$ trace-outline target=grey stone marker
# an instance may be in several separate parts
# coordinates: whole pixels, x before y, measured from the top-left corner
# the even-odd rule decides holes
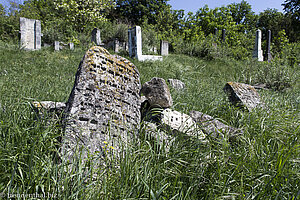
[[[167,56],[169,51],[169,45],[168,41],[161,40],[160,51],[162,56]]]
[[[54,44],[54,49],[55,51],[59,51],[60,49],[60,42],[59,41],[55,41]]]
[[[263,61],[263,52],[261,48],[261,39],[262,37],[261,30],[258,29],[256,32],[255,46],[254,49],[253,54],[253,58],[255,58],[259,61]]]
[[[20,47],[25,49],[26,50],[36,50],[41,49],[41,36],[42,38],[41,29],[41,23],[39,20],[23,18],[24,17],[20,17],[20,31],[21,35],[20,40]]]
[[[254,87],[253,86],[241,83],[232,82],[228,82],[223,89],[224,91],[228,96],[230,102],[235,105],[240,106],[244,106],[250,111],[255,108],[260,106],[263,107],[264,107],[264,103],[262,102],[258,93]]]
[[[92,30],[91,42],[92,42],[99,46],[102,45],[101,42],[101,34],[99,29],[95,28]]]
[[[182,81],[175,79],[169,79],[167,80],[171,87],[177,90],[181,90],[185,89],[185,83],[182,82]]]
[[[142,53],[142,35],[141,28],[140,26],[136,26],[128,30],[128,41],[129,55],[130,57],[138,59],[140,61],[153,60],[153,61],[157,60],[162,61],[162,56],[144,55]]]
[[[216,119],[215,119],[209,115],[205,114],[201,112],[195,111],[191,111],[189,114],[189,116],[191,116],[201,129],[207,135],[209,135],[215,138],[223,139],[225,135],[228,135],[229,137],[230,138],[243,134],[243,131],[235,128],[233,127],[228,126]]]
[[[222,42],[225,42],[226,36],[226,29],[222,29]]]
[[[154,77],[149,81],[143,84],[141,91],[146,97],[149,102],[151,106],[156,105],[158,105],[164,108],[168,108],[172,106],[174,104],[173,103],[169,88],[164,79],[156,77]]]
[[[74,43],[69,43],[69,48],[70,50],[74,50]]]
[[[95,46],[87,51],[80,64],[75,78],[75,82],[67,104],[66,112],[67,116],[66,119],[65,136],[63,139],[63,153],[68,159],[75,157],[76,147],[84,151],[84,156],[105,153],[104,146],[109,147],[113,146],[116,153],[119,153],[120,141],[125,143],[135,135],[131,132],[133,129],[137,130],[140,124],[140,97],[139,93],[141,87],[139,73],[136,67],[128,60],[119,56],[110,55],[108,51],[101,47]]]
[[[267,55],[266,53],[267,60],[269,63],[272,59],[271,50],[271,30],[268,30],[267,39]]]

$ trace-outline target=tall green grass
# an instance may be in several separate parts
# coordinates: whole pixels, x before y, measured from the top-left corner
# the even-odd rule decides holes
[[[187,113],[191,110],[198,110],[219,119],[227,125],[243,129],[244,133],[238,140],[231,142],[226,138],[220,142],[209,138],[210,142],[205,144],[195,138],[178,135],[169,148],[148,137],[146,129],[142,127],[140,131],[140,140],[133,142],[125,148],[123,156],[104,160],[101,156],[83,164],[80,160],[80,155],[72,164],[60,162],[58,149],[63,133],[58,122],[52,120],[50,124],[45,121],[37,119],[29,104],[33,100],[66,101],[72,89],[76,71],[85,50],[53,52],[50,48],[32,52],[20,51],[17,46],[0,42],[0,156],[0,191],[6,199],[8,194],[37,194],[58,199],[295,199],[300,198],[300,156],[299,103],[300,99],[299,68],[275,63],[270,65],[251,61],[238,61],[227,59],[209,61],[182,55],[172,55],[165,57],[163,62],[142,62],[133,61],[140,71],[142,84],[155,76],[165,78],[176,78],[185,82],[187,88],[183,91],[170,90],[174,101],[173,109]],[[233,107],[228,101],[222,89],[227,81],[234,81],[248,83],[278,83],[288,82],[289,84],[280,84],[284,88],[273,87],[269,90],[259,90],[261,97],[268,108],[249,112]],[[99,160],[107,164],[100,167],[94,167]],[[99,175],[93,178],[94,173]]]

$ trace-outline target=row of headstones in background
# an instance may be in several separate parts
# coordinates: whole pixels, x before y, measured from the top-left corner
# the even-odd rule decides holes
[[[133,58],[135,58],[140,61],[153,60],[157,60],[162,61],[163,57],[161,56],[147,55],[143,55],[142,52],[142,35],[141,28],[140,26],[136,26],[128,30],[128,42],[129,56]]]
[[[261,44],[262,36],[261,30],[258,29],[256,32],[255,44],[253,54],[253,58],[255,58],[259,61],[264,61],[263,52],[261,48]],[[271,30],[268,30],[267,35],[267,45],[266,60],[270,62],[272,58],[270,49],[271,43]],[[222,42],[225,42],[226,34],[226,29],[222,29],[222,39],[221,37]],[[215,28],[215,37],[218,33],[218,30],[219,29]]]
[[[20,41],[20,47],[25,49],[26,50],[37,50],[41,49],[41,39],[42,35],[41,30],[41,22],[38,20],[33,19],[29,19],[22,17],[20,17],[20,36],[21,34]]]

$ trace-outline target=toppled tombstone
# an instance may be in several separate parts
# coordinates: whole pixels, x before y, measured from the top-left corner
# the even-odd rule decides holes
[[[65,137],[62,139],[64,144],[63,149],[64,156],[70,159],[74,157],[76,152],[76,148],[82,149],[84,157],[88,155],[94,155],[98,153],[105,153],[102,147],[104,143],[109,146],[114,147],[115,151],[119,152],[120,142],[125,142],[135,136],[130,130],[138,130],[140,122],[140,97],[139,93],[141,87],[139,73],[136,67],[128,60],[119,56],[110,55],[108,51],[101,47],[95,46],[88,50],[84,56],[80,64],[76,74],[74,86],[67,103],[66,114]]]
[[[176,79],[169,79],[167,80],[171,87],[177,90],[183,90],[185,88],[185,84],[181,81]]]
[[[164,150],[169,151],[169,149],[172,143],[174,142],[175,138],[174,136],[170,135],[169,135],[161,129],[154,123],[143,121],[143,125],[142,130],[144,130],[146,139],[151,140],[155,140],[156,143],[160,145],[160,147],[166,149]]]
[[[241,83],[232,82],[228,82],[223,89],[224,91],[228,96],[230,102],[235,105],[240,107],[243,106],[244,106],[250,111],[255,108],[260,106],[264,107],[264,105],[260,98],[260,97],[255,88],[250,85],[245,84]]]
[[[41,30],[41,22],[38,20],[33,19],[29,19],[22,17],[20,17],[20,46],[26,50],[37,50],[41,49],[41,39],[42,35]]]
[[[178,132],[187,134],[189,136],[197,136],[199,140],[203,140],[205,139],[205,135],[198,127],[194,120],[189,116],[183,113],[169,109],[165,109],[162,113],[161,118],[161,123],[163,127],[165,127],[173,132]]]
[[[205,114],[201,112],[195,111],[191,111],[189,114],[201,129],[206,135],[209,135],[215,138],[224,138],[225,134],[229,136],[229,138],[236,137],[234,136],[241,135],[243,132],[241,130],[228,126],[221,122],[215,119],[209,115]]]
[[[172,106],[173,104],[172,98],[170,92],[170,91],[164,79],[156,77],[154,77],[149,81],[143,84],[141,91],[146,97],[149,102],[151,106],[156,105],[158,105],[162,107],[163,108],[168,108]]]

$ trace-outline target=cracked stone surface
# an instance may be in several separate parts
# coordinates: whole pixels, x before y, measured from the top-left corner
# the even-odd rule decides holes
[[[154,77],[149,81],[143,84],[142,88],[141,93],[143,93],[149,102],[151,106],[154,105],[158,105],[164,108],[168,108],[172,106],[174,104],[173,103],[169,88],[164,79],[156,77]]]
[[[228,96],[230,102],[235,105],[240,106],[245,106],[250,111],[255,108],[260,106],[263,107],[264,107],[264,103],[262,102],[258,93],[254,87],[250,85],[241,83],[232,82],[228,82],[223,89],[224,91]]]
[[[197,124],[206,134],[216,138],[224,138],[224,135],[227,134],[231,137],[232,136],[241,135],[243,132],[241,130],[228,126],[216,119],[215,119],[211,116],[198,111],[191,111],[189,114],[194,120]]]
[[[80,64],[76,74],[74,86],[67,103],[66,114],[64,146],[63,145],[64,152],[68,157],[72,157],[77,147],[82,149],[90,154],[94,154],[98,152],[103,152],[103,144],[114,147],[114,149],[118,149],[119,142],[125,142],[135,134],[130,131],[138,127],[140,123],[140,96],[139,94],[141,86],[139,73],[136,67],[128,60],[119,56],[110,55],[108,51],[101,47],[95,46],[88,50],[84,56]]]

